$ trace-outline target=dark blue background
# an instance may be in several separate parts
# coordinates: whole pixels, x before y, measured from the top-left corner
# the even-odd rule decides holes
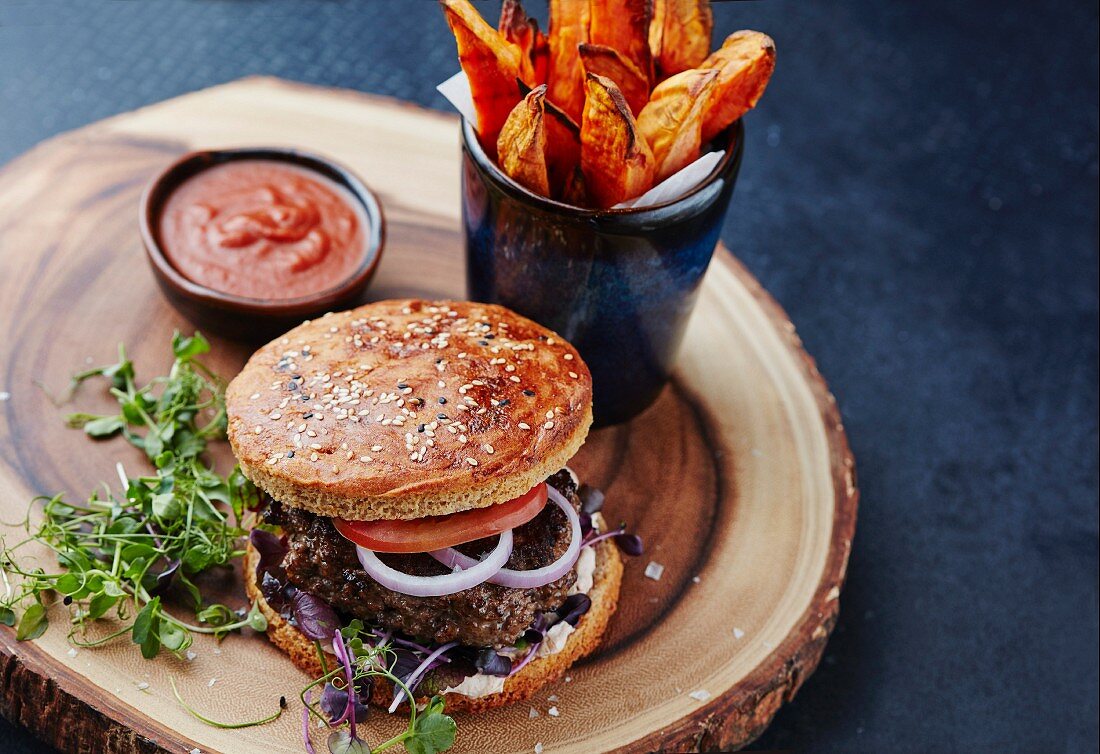
[[[1097,3],[869,0],[847,3],[769,0],[718,6],[716,38],[746,26],[771,33],[778,45],[778,71],[759,109],[747,117],[746,160],[722,238],[787,309],[840,401],[859,471],[863,499],[840,620],[821,667],[757,745],[829,751],[1095,751],[1098,707],[1097,157]],[[127,109],[248,74],[261,73],[388,94],[442,109],[433,85],[457,69],[454,48],[440,13],[432,2],[100,1],[29,0],[0,3],[0,164],[48,136]],[[39,750],[25,735],[0,721],[0,748],[21,753]]]

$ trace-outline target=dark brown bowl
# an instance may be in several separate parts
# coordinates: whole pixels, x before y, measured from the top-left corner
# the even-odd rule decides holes
[[[209,333],[246,341],[266,341],[302,322],[328,312],[351,308],[360,302],[380,260],[385,236],[384,217],[378,200],[362,181],[348,169],[326,158],[293,149],[258,147],[199,151],[186,154],[154,177],[143,192],[139,212],[140,232],[147,256],[159,286],[175,308],[201,329]],[[284,162],[316,172],[348,190],[361,204],[369,223],[366,233],[366,247],[361,265],[351,276],[329,289],[307,296],[289,299],[264,299],[244,297],[219,291],[194,282],[180,273],[164,255],[159,236],[160,214],[169,195],[187,179],[212,166],[236,160],[271,160]]]

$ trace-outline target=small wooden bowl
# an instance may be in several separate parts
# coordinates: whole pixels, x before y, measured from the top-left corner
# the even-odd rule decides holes
[[[385,235],[384,219],[380,204],[371,190],[347,168],[320,156],[292,149],[257,147],[198,151],[186,154],[155,176],[146,187],[140,200],[139,227],[147,257],[161,290],[179,312],[207,332],[240,340],[258,342],[269,340],[303,321],[329,312],[351,308],[359,302],[380,261]],[[159,221],[166,199],[187,179],[212,166],[237,160],[266,160],[283,162],[313,171],[347,189],[361,204],[368,221],[363,261],[353,274],[333,287],[315,294],[291,299],[266,299],[245,297],[224,292],[197,283],[181,274],[167,258],[160,242]]]

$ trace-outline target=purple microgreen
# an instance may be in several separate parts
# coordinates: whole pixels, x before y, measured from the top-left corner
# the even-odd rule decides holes
[[[335,724],[346,712],[348,704],[347,690],[337,688],[331,681],[325,685],[320,698],[319,706],[328,718],[330,725]]]
[[[560,620],[569,624],[569,625],[576,626],[582,616],[587,613],[591,606],[591,600],[586,594],[578,593],[579,594],[570,595],[555,612],[560,616]]]
[[[303,699],[305,703],[302,712],[302,724],[301,728],[304,746],[307,754],[316,754],[311,741],[309,733],[310,705],[312,692],[307,690],[304,694]]]
[[[345,730],[332,731],[327,740],[327,747],[330,754],[371,754],[370,750],[362,740],[352,737],[349,731]]]
[[[639,535],[622,532],[613,538],[620,550],[626,554],[633,557],[640,556],[644,550],[643,542]]]
[[[475,662],[475,666],[479,672],[495,676],[509,676],[512,665],[510,658],[499,654],[491,648],[484,648],[478,652]]]
[[[339,630],[333,630],[333,648],[338,660],[342,663],[345,673],[346,688],[350,691],[354,688],[354,672],[352,668],[353,660],[346,646],[342,635]],[[347,719],[350,729],[350,739],[357,739],[355,706],[352,695],[348,694],[345,703],[345,711],[343,717]],[[330,751],[331,749],[331,736],[330,738]]]
[[[367,744],[355,736],[353,731],[345,730],[332,731],[327,740],[327,746],[331,754],[372,754]]]
[[[167,566],[155,576],[155,587],[149,592],[151,596],[162,596],[169,590],[176,580],[176,576],[182,560],[177,558],[167,564]]]
[[[249,542],[261,557],[257,566],[257,573],[271,572],[278,577],[282,562],[287,552],[287,547],[281,538],[270,532],[259,528],[253,528],[249,535]]]
[[[584,512],[577,514],[580,521],[583,540],[587,540],[589,536],[593,531],[594,529],[591,515]]]
[[[320,699],[319,706],[328,718],[330,726],[335,726],[345,721],[349,716],[349,708],[348,693],[346,688],[338,688],[330,681],[325,685]],[[354,709],[353,713],[358,723],[365,720],[369,711],[368,705],[371,695],[373,684],[369,677],[365,679],[360,679],[356,687],[357,694],[353,702]]]
[[[297,626],[308,639],[316,641],[327,641],[340,627],[340,622],[335,612],[326,602],[303,591],[299,590],[293,596],[291,602],[292,615]]]
[[[442,645],[433,651],[409,676],[405,683],[411,694],[423,675],[432,667],[436,660],[459,643],[453,641]],[[405,689],[399,689],[394,693],[394,698],[388,710],[392,715],[397,709],[405,696]],[[415,704],[415,700],[410,700],[410,704]]]
[[[625,524],[621,524],[619,528],[615,529],[593,536],[586,535],[583,546],[593,546],[604,540],[613,539],[621,551],[628,555],[633,556],[641,555],[644,549],[642,540],[638,535],[626,533]]]
[[[283,583],[268,572],[264,570],[260,586],[262,595],[273,610],[282,611],[286,605],[286,597]]]

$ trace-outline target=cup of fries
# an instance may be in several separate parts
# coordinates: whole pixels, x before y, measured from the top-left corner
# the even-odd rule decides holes
[[[462,190],[469,298],[502,304],[554,329],[575,344],[594,374],[596,424],[607,425],[630,419],[655,401],[669,377],[703,277],[716,246],[741,162],[744,140],[741,116],[757,103],[774,69],[775,44],[761,32],[737,31],[709,55],[712,20],[708,0],[550,0],[550,32],[544,35],[516,0],[504,0],[499,25],[493,28],[467,0],[439,0],[457,43],[462,74],[440,87],[464,114]]]

